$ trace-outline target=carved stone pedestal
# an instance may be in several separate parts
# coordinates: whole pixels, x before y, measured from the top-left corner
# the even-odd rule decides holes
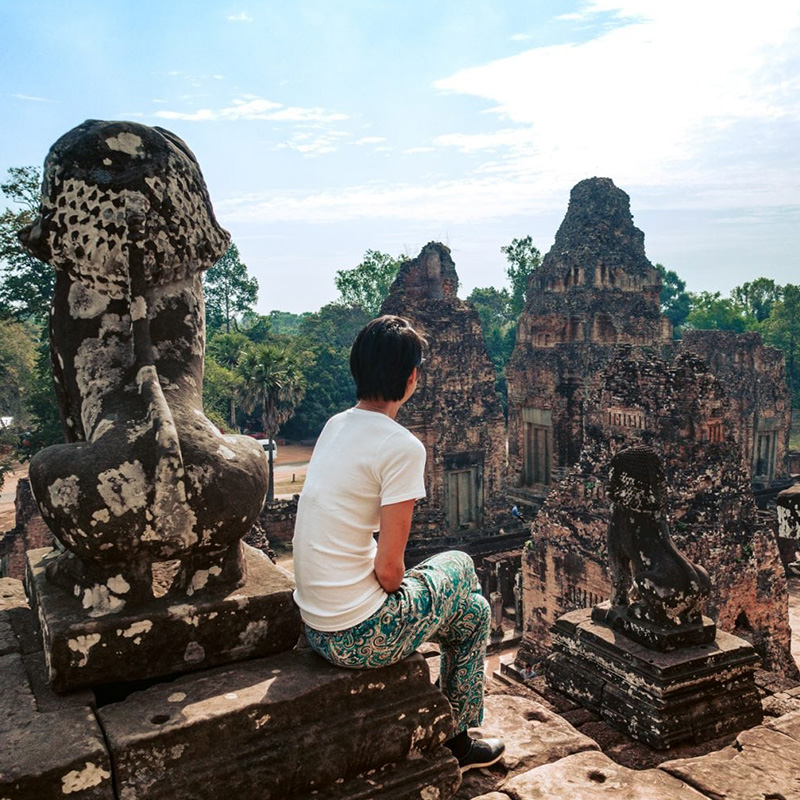
[[[552,628],[554,651],[545,662],[545,672],[549,684],[582,705],[598,713],[611,725],[657,749],[667,749],[685,741],[699,742],[759,724],[762,719],[762,710],[753,676],[759,660],[753,648],[742,639],[720,631],[713,643],[664,653],[649,649],[591,618],[591,609],[583,609],[563,615]]]
[[[333,667],[310,650],[290,652],[185,677],[132,694],[124,701],[99,708],[98,715],[113,755],[115,789],[120,800],[204,800],[218,797],[305,799],[317,791],[317,797],[410,799],[451,798],[460,783],[459,767],[442,743],[452,735],[452,714],[447,700],[430,682],[428,668],[421,654],[380,670],[350,670]]]
[[[300,631],[299,613],[292,600],[293,582],[261,552],[245,545],[245,580],[240,586],[206,590],[177,603],[175,598],[156,600],[128,611],[95,616],[84,608],[80,598],[70,595],[47,580],[45,569],[50,549],[28,551],[28,584],[32,603],[40,620],[50,680],[55,691],[171,675],[284,651],[294,646]]]

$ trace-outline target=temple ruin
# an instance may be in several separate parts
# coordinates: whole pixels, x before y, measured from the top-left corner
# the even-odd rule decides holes
[[[671,323],[660,312],[661,276],[645,256],[643,233],[633,225],[627,195],[606,178],[592,178],[578,183],[571,192],[568,211],[556,235],[554,244],[529,282],[526,305],[518,325],[516,348],[507,368],[509,399],[509,494],[514,501],[535,511],[553,486],[579,458],[583,440],[583,417],[588,381],[612,359],[618,343],[654,348],[672,345]]]
[[[583,441],[588,387],[596,375],[613,359],[616,345],[626,344],[660,355],[672,350],[692,350],[705,359],[730,398],[727,423],[744,456],[754,489],[772,497],[788,484],[788,439],[791,420],[790,400],[785,380],[783,356],[779,350],[763,345],[759,334],[721,331],[685,331],[682,342],[673,342],[670,321],[660,313],[661,276],[645,256],[644,235],[633,223],[628,195],[606,178],[592,178],[580,182],[572,189],[567,213],[540,268],[531,276],[525,309],[520,317],[516,347],[507,369],[509,392],[509,496],[535,513],[550,490],[578,460]],[[609,424],[635,424],[624,408],[610,409]]]
[[[791,656],[786,579],[774,535],[758,518],[747,471],[729,421],[730,400],[703,360],[687,351],[670,361],[629,345],[617,348],[614,358],[597,378],[586,402],[583,451],[577,465],[554,487],[531,526],[531,539],[523,555],[524,638],[517,660],[522,663],[538,660],[550,651],[550,626],[564,613],[611,599],[605,540],[609,517],[604,498],[608,465],[616,449],[634,444],[649,444],[663,452],[667,478],[672,490],[668,505],[674,522],[673,535],[677,544],[694,561],[707,567],[713,579],[707,612],[723,630],[732,631],[753,644],[770,669],[795,675],[797,669]]]
[[[505,455],[505,422],[500,400],[496,392],[494,368],[485,348],[478,314],[471,305],[457,298],[458,278],[448,247],[432,242],[424,247],[418,257],[402,264],[380,312],[406,317],[429,341],[415,396],[399,411],[397,419],[424,443],[428,453],[425,478],[427,497],[416,505],[411,539],[474,538],[506,517],[510,520],[503,495]]]
[[[744,461],[748,467],[754,490],[760,495],[772,495],[789,484],[788,459],[789,436],[791,424],[791,398],[785,378],[784,357],[780,350],[763,345],[760,334],[754,332],[738,334],[731,331],[685,330],[681,344],[682,348],[693,352],[704,358],[712,371],[721,382],[730,403],[728,422],[735,438],[739,443]]]

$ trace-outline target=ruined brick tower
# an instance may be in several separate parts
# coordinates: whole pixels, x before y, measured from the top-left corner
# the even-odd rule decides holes
[[[500,401],[496,393],[494,368],[485,348],[478,314],[471,306],[457,297],[458,277],[448,247],[432,242],[424,247],[418,257],[402,265],[380,312],[406,317],[428,340],[429,345],[415,396],[399,411],[398,421],[408,428],[425,444],[427,451],[426,478],[427,498],[419,503],[414,516],[412,538],[433,538],[471,535],[493,522],[505,509],[502,493],[504,473],[504,419]]]
[[[603,371],[592,380],[585,407],[584,445],[579,461],[553,489],[533,523],[530,542],[523,555],[524,640],[518,655],[521,662],[533,661],[549,652],[550,627],[561,614],[610,599],[610,586],[606,542],[610,511],[605,494],[610,458],[623,447],[642,444],[652,446],[662,454],[671,491],[666,510],[675,544],[694,562],[706,567],[713,583],[706,611],[721,629],[735,633],[755,645],[767,668],[793,675],[797,673],[790,652],[787,585],[775,538],[757,515],[747,470],[734,435],[730,398],[701,357],[686,351],[669,361],[641,348],[620,346]]]
[[[720,381],[730,399],[730,423],[749,471],[753,488],[757,492],[785,486],[788,482],[788,453],[791,422],[791,398],[785,379],[785,366],[783,353],[776,348],[764,346],[759,333],[751,332],[739,334],[731,331],[686,330],[680,346],[702,357]]]
[[[583,439],[583,408],[588,380],[607,364],[618,344],[651,347],[671,343],[671,324],[660,312],[661,276],[645,256],[643,233],[633,225],[629,197],[608,178],[592,178],[579,182],[572,190],[568,209],[551,249],[529,283],[526,306],[519,322],[516,347],[507,369],[509,393],[509,471],[510,497],[517,503],[538,507],[551,486],[579,457]]]

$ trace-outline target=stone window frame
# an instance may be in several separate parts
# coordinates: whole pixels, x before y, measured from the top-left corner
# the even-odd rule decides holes
[[[755,429],[753,452],[753,479],[761,478],[772,481],[777,471],[778,440],[780,432],[780,420],[776,419],[758,420]],[[766,471],[762,468],[764,463],[761,445],[763,440],[766,444]]]
[[[522,469],[521,474],[522,486],[529,487],[542,486],[549,487],[553,481],[553,435],[552,410],[532,407],[522,407]],[[541,454],[541,446],[536,447],[537,435],[541,431],[545,454]]]
[[[483,481],[484,455],[482,451],[465,451],[453,453],[445,453],[443,459],[443,471],[442,475],[443,485],[445,523],[446,529],[451,531],[468,530],[480,527],[483,521],[484,501]],[[467,485],[468,495],[465,505],[462,501],[460,486]],[[468,518],[464,520],[460,512],[463,506],[469,509]],[[457,475],[468,475],[466,484],[458,479]],[[457,494],[453,497],[454,488]],[[450,479],[454,478],[455,484]]]

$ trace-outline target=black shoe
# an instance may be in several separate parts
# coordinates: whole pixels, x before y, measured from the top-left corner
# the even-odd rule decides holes
[[[471,740],[470,748],[465,755],[458,759],[462,775],[470,769],[488,767],[498,762],[502,758],[505,748],[505,744],[501,739],[495,738],[488,739],[475,739]]]

